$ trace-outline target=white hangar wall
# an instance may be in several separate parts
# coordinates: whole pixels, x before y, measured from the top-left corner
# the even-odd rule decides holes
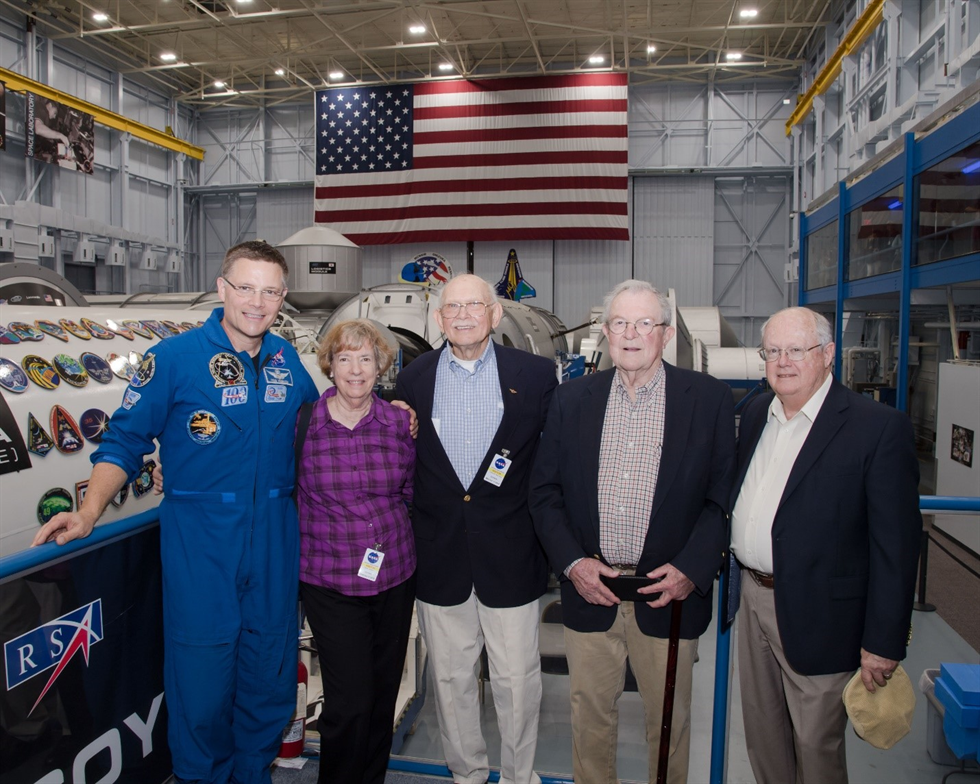
[[[754,342],[760,321],[789,300],[782,276],[789,248],[788,186],[791,179],[791,148],[783,128],[791,106],[783,103],[796,93],[793,85],[761,81],[725,85],[653,84],[630,87],[629,146],[631,241],[477,242],[474,246],[474,272],[491,281],[500,278],[510,247],[516,248],[525,278],[538,292],[530,303],[556,312],[569,327],[582,322],[611,286],[630,276],[651,279],[657,286],[675,288],[683,305],[720,305],[745,342]],[[312,222],[313,100],[307,105],[269,108],[263,112],[222,109],[199,113],[196,142],[206,149],[200,184],[187,190],[196,195],[199,243],[205,250],[204,286],[213,285],[225,246],[255,236],[276,243]],[[391,282],[411,258],[422,252],[440,253],[455,271],[467,268],[464,242],[365,247],[363,257],[365,286]]]

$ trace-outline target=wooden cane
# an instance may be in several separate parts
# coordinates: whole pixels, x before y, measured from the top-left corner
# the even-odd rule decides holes
[[[675,690],[681,618],[683,604],[679,601],[673,601],[671,605],[671,620],[662,717],[657,775],[656,780],[657,784],[666,784],[667,777],[674,695]]]

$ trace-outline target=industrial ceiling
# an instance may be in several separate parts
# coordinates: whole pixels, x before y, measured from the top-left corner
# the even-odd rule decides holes
[[[609,69],[629,72],[632,84],[666,80],[733,82],[758,77],[797,79],[806,47],[829,21],[831,0],[360,0],[63,0],[0,0],[0,6],[26,14],[37,33],[126,75],[140,74],[178,101],[199,107],[265,105],[295,101],[324,86],[418,81],[433,78],[485,78]]]

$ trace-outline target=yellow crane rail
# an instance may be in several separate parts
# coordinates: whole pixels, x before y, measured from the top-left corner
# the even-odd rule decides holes
[[[204,149],[157,129],[132,120],[98,106],[6,69],[0,67],[0,81],[5,82],[8,88],[14,91],[28,91],[94,116],[96,122],[102,125],[131,135],[142,140],[188,156],[198,160],[204,160]]]
[[[786,136],[790,135],[793,127],[797,124],[809,113],[815,97],[824,94],[841,72],[843,59],[857,51],[871,33],[883,19],[884,0],[872,0],[854,24],[833,54],[828,60],[807,91],[799,101],[795,109],[786,123]]]

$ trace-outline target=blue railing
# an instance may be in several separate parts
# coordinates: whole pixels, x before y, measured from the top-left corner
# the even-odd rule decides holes
[[[159,518],[159,508],[154,508],[127,518],[96,526],[90,536],[72,541],[62,546],[51,543],[32,548],[4,557],[0,557],[0,581],[15,575],[30,571],[40,566],[64,560],[80,552],[102,546],[110,542],[129,536],[158,524]]]
[[[715,668],[711,750],[710,784],[724,784],[727,777],[727,736],[731,659],[731,627],[723,629],[726,613],[725,601],[726,591],[726,575],[722,572],[719,584],[717,614],[716,664]],[[925,512],[980,512],[980,498],[943,496],[920,496],[920,511]]]

